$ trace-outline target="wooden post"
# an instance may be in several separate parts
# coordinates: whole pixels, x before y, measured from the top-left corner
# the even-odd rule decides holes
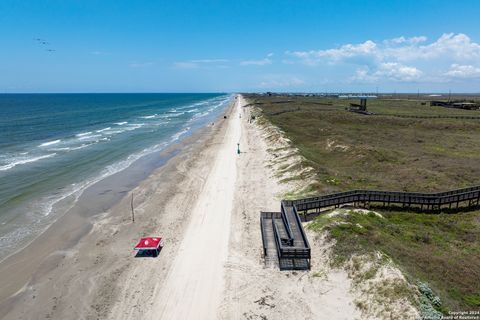
[[[134,202],[134,195],[132,191],[131,204],[131,208],[132,218],[132,222],[135,222],[134,209],[133,200]]]

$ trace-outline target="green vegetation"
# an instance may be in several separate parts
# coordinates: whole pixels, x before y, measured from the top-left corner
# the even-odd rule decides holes
[[[442,191],[479,184],[480,170],[480,119],[433,118],[414,118],[418,116],[469,116],[480,117],[480,111],[432,107],[420,100],[369,100],[368,110],[378,115],[368,116],[345,111],[351,100],[328,99],[317,97],[265,97],[250,95],[249,100],[261,109],[263,117],[282,130],[305,159],[305,164],[313,168],[316,182],[307,188],[312,194],[355,189],[372,189],[429,192]],[[421,313],[433,315],[448,310],[480,310],[480,211],[456,214],[427,214],[389,211],[381,212],[383,218],[373,214],[350,214],[318,217],[309,227],[316,231],[327,230],[331,238],[337,240],[334,249],[334,263],[342,264],[355,254],[376,251],[384,252],[400,267],[411,283],[423,283],[419,287]],[[395,115],[412,116],[406,119]]]
[[[333,249],[335,258],[334,263],[340,265],[350,258],[353,254],[366,253],[377,250],[386,254],[392,258],[394,262],[400,266],[414,284],[417,280],[429,283],[442,298],[444,306],[451,310],[467,310],[480,309],[479,297],[480,291],[480,211],[457,214],[419,214],[404,212],[382,212],[382,217],[372,212],[364,214],[343,210],[343,214],[333,216],[321,215],[308,226],[313,230],[318,231],[324,230],[329,231],[329,236],[337,241]]]
[[[420,311],[423,316],[423,318],[428,319],[438,319],[438,320],[442,319],[442,314],[441,310],[445,313],[446,310],[443,308],[442,303],[439,297],[435,295],[430,287],[425,283],[419,283],[418,287],[420,292]]]
[[[473,111],[421,105],[422,101],[410,100],[369,100],[368,110],[382,115],[368,116],[345,111],[346,105],[356,101],[313,97],[264,97],[253,95],[247,96],[250,102],[261,108],[263,116],[285,133],[306,160],[306,164],[314,168],[317,184],[311,187],[318,193],[361,188],[407,191],[441,191],[478,184],[480,173],[480,119],[423,119],[394,117],[390,114],[456,116],[480,116],[480,111]]]

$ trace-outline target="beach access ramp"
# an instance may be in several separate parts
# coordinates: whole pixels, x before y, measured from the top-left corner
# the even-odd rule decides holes
[[[268,267],[272,267],[278,264],[280,270],[309,270],[310,266],[311,250],[298,214],[297,213],[295,207],[286,205],[284,201],[281,201],[281,212],[261,212],[260,218],[263,247],[263,253],[265,258],[265,262]]]

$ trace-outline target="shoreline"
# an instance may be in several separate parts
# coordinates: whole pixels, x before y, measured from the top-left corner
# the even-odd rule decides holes
[[[18,202],[15,207],[5,207],[0,225],[3,246],[0,251],[0,263],[29,245],[33,241],[50,227],[57,220],[85,197],[90,191],[90,199],[83,202],[89,204],[101,201],[108,197],[117,197],[104,204],[89,209],[94,214],[105,211],[121,198],[123,194],[137,185],[156,169],[165,163],[173,155],[167,150],[179,150],[178,146],[187,141],[189,137],[219,118],[231,102],[233,95],[224,95],[200,101],[192,104],[192,108],[198,104],[208,104],[211,108],[196,118],[197,114],[172,133],[159,137],[155,140],[149,139],[150,144],[143,143],[141,148],[133,148],[130,153],[126,153],[92,172],[77,176],[70,176],[71,180],[64,180],[60,186],[56,180],[52,185],[44,185],[35,191],[28,193],[27,197]],[[84,163],[91,161],[80,154],[79,162]],[[8,189],[9,184],[16,180],[6,181],[2,194]],[[19,176],[20,184],[23,180],[30,181],[25,176]],[[130,150],[130,148],[120,145],[115,150],[123,149]],[[185,110],[189,105],[181,104],[180,110]],[[50,178],[47,168],[45,182]],[[59,167],[60,175],[66,171]],[[130,128],[122,131],[129,132]],[[104,149],[112,148],[107,145]],[[122,125],[129,122],[121,122]],[[89,155],[95,158],[95,154]],[[138,126],[146,124],[142,123]]]
[[[81,196],[73,207],[60,217],[34,240],[19,251],[9,256],[0,262],[0,273],[13,275],[8,277],[1,277],[0,282],[2,288],[0,298],[0,317],[4,316],[10,311],[14,310],[18,302],[22,301],[29,291],[36,292],[36,284],[40,283],[46,274],[51,273],[67,257],[69,252],[73,252],[76,247],[95,230],[97,224],[115,214],[116,208],[122,204],[132,193],[161,172],[167,171],[166,167],[172,167],[171,162],[176,162],[180,158],[194,157],[201,147],[201,142],[209,139],[217,131],[221,130],[223,114],[230,112],[231,104],[220,113],[215,122],[215,127],[208,124],[199,128],[189,136],[159,152],[148,155],[138,160],[140,163],[152,157],[153,161],[167,162],[158,166],[149,173],[139,172],[145,176],[137,182],[128,186],[127,190],[117,190],[120,197],[94,214],[83,214],[88,211],[89,204],[84,201]],[[85,189],[84,193],[98,193],[97,183]],[[130,169],[129,168],[106,178],[115,179],[117,175]],[[138,170],[143,170],[140,166],[136,165]],[[130,182],[124,181],[124,186]],[[134,201],[137,202],[137,194]]]

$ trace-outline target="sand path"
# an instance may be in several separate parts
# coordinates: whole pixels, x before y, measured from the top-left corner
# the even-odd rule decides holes
[[[164,283],[160,284],[155,295],[156,299],[150,315],[153,319],[211,319],[215,318],[222,299],[222,291],[224,287],[224,265],[227,259],[231,216],[237,170],[236,161],[236,147],[241,135],[240,119],[236,116],[241,107],[238,100],[233,115],[229,120],[228,128],[212,165],[212,170],[208,177],[191,214],[191,219],[181,243],[177,254]]]

